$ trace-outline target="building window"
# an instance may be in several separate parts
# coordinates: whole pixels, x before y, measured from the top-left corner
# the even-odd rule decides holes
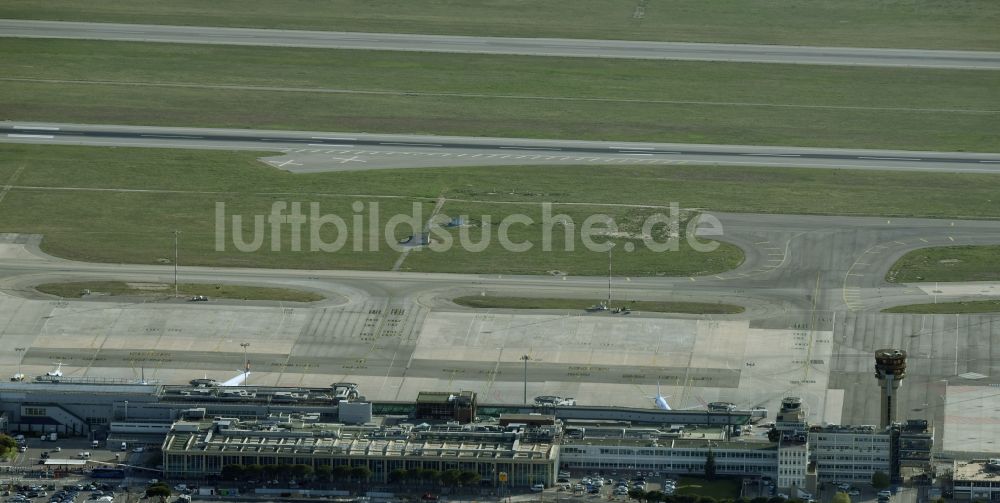
[[[42,417],[47,416],[47,409],[43,407],[25,407],[22,414],[23,416]]]

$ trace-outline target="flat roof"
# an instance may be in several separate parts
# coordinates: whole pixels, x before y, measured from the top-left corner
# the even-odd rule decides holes
[[[70,465],[79,466],[87,464],[87,460],[81,459],[46,459],[44,465]]]
[[[981,460],[975,460],[973,461],[955,461],[953,472],[953,478],[956,482],[960,480],[967,481],[987,481],[1000,482],[1000,469],[996,470],[987,470],[987,461]]]

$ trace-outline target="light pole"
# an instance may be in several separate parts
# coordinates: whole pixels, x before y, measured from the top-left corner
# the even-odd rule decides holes
[[[524,389],[523,400],[525,405],[527,405],[527,364],[530,359],[530,355],[523,355],[519,358],[524,362],[524,374],[523,372],[524,380]]]
[[[180,231],[178,230],[174,230],[174,288],[175,298],[179,296],[178,293],[178,262],[179,254],[178,252],[179,248],[178,244]]]
[[[21,366],[23,358],[23,354],[27,349],[24,347],[16,347],[14,352],[18,353],[18,368],[17,375],[18,373],[18,378],[23,379],[23,375],[21,371]]]
[[[612,251],[616,243],[610,243],[609,242],[610,246],[608,250],[608,291],[607,306],[609,310],[612,298]]]
[[[244,375],[243,384],[246,387],[248,362],[247,357],[247,349],[251,343],[244,342],[239,345],[243,348],[244,356],[244,366],[243,371]]]

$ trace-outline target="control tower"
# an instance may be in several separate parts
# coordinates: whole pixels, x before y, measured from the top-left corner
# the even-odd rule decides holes
[[[897,392],[903,379],[906,375],[906,362],[907,354],[905,350],[887,349],[880,349],[875,352],[875,373],[881,389],[881,411],[879,423],[882,428],[889,426],[896,420],[897,398]]]

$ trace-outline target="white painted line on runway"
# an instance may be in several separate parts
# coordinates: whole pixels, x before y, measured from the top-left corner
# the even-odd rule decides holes
[[[561,148],[539,147],[523,147],[503,146],[498,147],[501,149],[530,150],[539,150],[558,151],[562,150]]]
[[[800,154],[785,154],[763,153],[743,153],[738,155],[747,156],[756,156],[777,157],[800,157]]]
[[[894,157],[877,157],[859,156],[858,159],[875,160],[879,160],[902,161],[919,161],[923,159],[919,158]]]
[[[623,151],[648,150],[655,150],[655,148],[651,147],[608,147],[609,149],[613,149]]]
[[[309,146],[322,147],[354,147],[354,145],[348,144],[308,144]]]
[[[153,138],[178,139],[201,139],[205,137],[201,136],[177,135],[159,135],[145,134],[139,136]]]
[[[437,144],[431,144],[413,143],[381,142],[378,144],[383,145],[406,146],[430,147],[440,147],[443,145]]]
[[[323,140],[345,141],[356,141],[356,138],[336,137],[311,137],[312,139]]]
[[[61,129],[57,127],[33,126],[23,126],[15,125],[12,129],[31,130],[57,131]]]
[[[10,138],[24,138],[45,139],[54,139],[54,135],[45,135],[23,134],[8,134],[7,136]]]
[[[651,156],[654,154],[644,153],[625,153],[621,155],[636,156]]]
[[[1000,163],[1000,160],[980,160],[977,162],[984,163]]]

